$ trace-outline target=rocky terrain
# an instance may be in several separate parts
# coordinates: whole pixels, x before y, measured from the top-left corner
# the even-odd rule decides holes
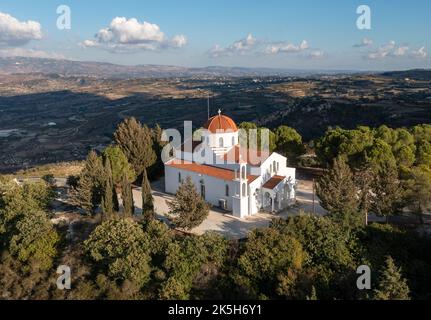
[[[111,142],[113,132],[120,120],[133,115],[151,127],[158,123],[164,128],[181,128],[184,120],[192,120],[197,127],[207,120],[207,97],[210,96],[211,114],[217,113],[218,107],[238,122],[251,121],[270,128],[283,124],[296,128],[307,141],[320,136],[330,125],[351,128],[361,125],[377,126],[383,124],[398,127],[431,122],[431,91],[430,72],[418,70],[406,73],[317,75],[311,76],[253,76],[244,77],[230,76],[180,77],[106,78],[102,76],[70,75],[66,73],[45,73],[19,65],[16,74],[12,68],[7,72],[2,59],[0,63],[0,171],[14,171],[40,164],[79,160],[83,159],[91,148],[101,149]],[[58,61],[60,68],[69,68]],[[49,66],[49,70],[58,70]]]

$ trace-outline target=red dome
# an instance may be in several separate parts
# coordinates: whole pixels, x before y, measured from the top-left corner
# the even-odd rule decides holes
[[[238,128],[234,121],[229,117],[220,114],[218,115],[213,117],[209,119],[207,123],[203,126],[203,128],[208,130],[212,133],[223,132],[223,131],[236,132],[238,131]]]

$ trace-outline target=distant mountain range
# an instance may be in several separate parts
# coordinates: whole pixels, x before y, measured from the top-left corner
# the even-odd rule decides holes
[[[142,65],[130,66],[96,62],[87,62],[67,60],[48,59],[21,57],[8,57],[4,58],[0,58],[0,73],[7,74],[37,73],[50,74],[58,74],[66,76],[88,76],[110,78],[155,78],[178,77],[220,77],[224,76],[231,77],[275,76],[306,76],[320,74],[326,74],[330,75],[339,74],[351,74],[356,71],[344,70],[333,70],[329,71],[323,70],[276,69],[270,68],[253,68],[233,67],[213,66],[201,68],[190,68],[177,66],[157,65]]]

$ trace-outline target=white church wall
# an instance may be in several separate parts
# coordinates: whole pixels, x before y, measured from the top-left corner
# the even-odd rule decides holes
[[[238,144],[239,140],[238,136],[238,132],[211,133],[207,131],[203,131],[202,135],[204,138],[204,142],[208,144],[210,147],[215,148],[231,148],[236,145]],[[220,143],[223,142],[222,144]]]
[[[249,184],[250,197],[249,202],[249,211],[250,215],[253,215],[258,214],[262,206],[260,199],[261,199],[261,191],[260,191],[262,183],[262,179],[259,177]]]
[[[229,181],[218,179],[214,177],[202,175],[198,173],[179,169],[168,166],[165,166],[165,191],[170,194],[175,194],[180,186],[179,177],[179,173],[181,173],[181,179],[184,180],[189,176],[191,177],[192,181],[195,186],[198,193],[201,194],[201,180],[205,186],[205,201],[216,207],[219,207],[219,200],[225,199],[227,203],[227,210],[231,212],[233,208],[232,199],[239,187],[239,182],[229,180]],[[226,195],[226,186],[229,186],[229,196]]]
[[[249,214],[248,209],[249,202],[249,198],[248,196],[244,197],[240,196],[242,197],[233,197],[233,205],[232,214],[236,217],[242,219],[246,218]]]
[[[277,153],[273,153],[270,157],[263,162],[260,168],[260,172],[265,182],[275,175],[284,176],[288,178],[291,177],[294,181],[296,178],[296,169],[294,168],[287,167],[287,158]],[[274,167],[275,164],[275,169]]]

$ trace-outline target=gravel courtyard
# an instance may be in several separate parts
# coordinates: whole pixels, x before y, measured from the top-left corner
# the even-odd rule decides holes
[[[250,230],[257,228],[267,227],[273,218],[278,217],[285,218],[296,215],[302,210],[306,212],[313,212],[312,181],[300,180],[298,187],[297,198],[298,202],[296,206],[288,210],[277,215],[262,213],[244,220],[239,219],[215,209],[210,210],[209,217],[198,227],[191,231],[196,234],[202,234],[208,231],[215,231],[220,233],[231,239],[238,239],[245,238]],[[154,200],[155,210],[158,217],[163,220],[167,219],[169,210],[167,201],[172,200],[173,196],[164,193],[164,179],[152,183],[152,187]],[[141,188],[137,188],[133,190],[135,205],[139,211],[142,207]],[[318,203],[318,199],[315,200],[315,208],[316,214],[323,215],[325,212]]]

